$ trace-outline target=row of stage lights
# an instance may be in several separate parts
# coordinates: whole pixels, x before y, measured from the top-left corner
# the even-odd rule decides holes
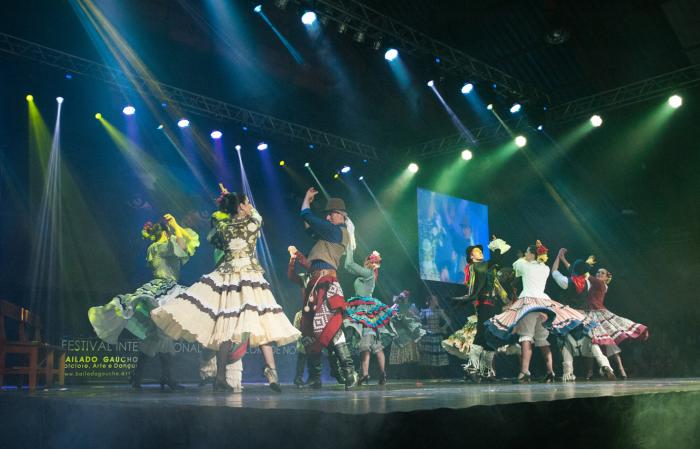
[[[681,96],[675,94],[668,98],[667,103],[671,108],[676,109],[683,105],[683,100]],[[601,127],[604,121],[600,115],[596,114],[589,118],[592,127]],[[527,144],[527,139],[524,135],[519,135],[514,138],[514,143],[519,148],[524,148]],[[461,158],[467,162],[473,158],[472,150],[466,149],[461,152]],[[136,111],[133,106],[127,105],[122,109],[123,114],[129,116],[134,115]],[[334,179],[338,179],[341,173],[346,174],[351,171],[351,166],[345,165],[339,171],[334,174]],[[216,141],[223,137],[223,132],[214,129],[209,136]],[[407,168],[411,173],[416,173],[420,170],[417,163],[411,162]],[[178,127],[183,128],[187,128],[190,124],[189,120],[182,118],[177,123]],[[264,142],[260,142],[257,146],[258,151],[264,151],[268,149],[268,144]],[[30,94],[25,97],[28,102],[34,102],[34,96]],[[57,104],[63,104],[64,98],[62,97],[56,97]],[[100,121],[103,115],[97,112],[94,117]],[[238,152],[242,149],[241,144],[234,147]],[[285,160],[279,162],[279,166],[286,166]],[[543,131],[543,125],[539,125],[536,130]],[[492,110],[493,104],[488,104],[487,109]],[[164,125],[160,124],[157,129],[162,130]],[[314,145],[309,143],[309,148],[313,149]],[[309,167],[308,161],[303,167]],[[432,87],[432,80],[427,84]],[[364,179],[361,175],[359,181]]]

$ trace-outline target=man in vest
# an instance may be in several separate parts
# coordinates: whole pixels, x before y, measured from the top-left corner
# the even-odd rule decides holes
[[[345,390],[351,389],[357,385],[358,378],[342,329],[343,312],[345,301],[342,289],[338,281],[336,272],[341,257],[350,241],[350,235],[346,226],[347,211],[343,200],[338,198],[329,198],[325,210],[326,215],[325,220],[315,216],[309,207],[319,192],[313,187],[308,189],[301,207],[301,216],[316,241],[307,258],[310,262],[309,271],[310,275],[305,295],[302,313],[302,338],[307,352],[309,371],[309,387],[320,387],[321,363],[321,351],[323,347],[332,345],[342,367],[345,380]]]

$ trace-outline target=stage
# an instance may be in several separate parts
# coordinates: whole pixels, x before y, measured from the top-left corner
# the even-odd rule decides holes
[[[243,394],[212,393],[211,386],[200,387],[192,385],[180,392],[161,391],[155,384],[138,393],[125,386],[90,386],[29,393],[7,390],[0,393],[0,416],[4,424],[2,447],[50,448],[55,447],[168,447],[273,447],[277,448],[414,447],[697,447],[700,436],[700,379],[658,379],[515,385],[507,383],[473,385],[455,381],[431,381],[419,386],[412,382],[391,382],[385,387],[373,385],[346,392],[340,386],[329,385],[320,390],[300,390],[285,384],[283,394],[276,394],[261,384],[245,384]]]

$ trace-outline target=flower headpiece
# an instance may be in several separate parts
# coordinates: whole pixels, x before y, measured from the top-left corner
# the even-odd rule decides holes
[[[158,238],[160,233],[164,230],[164,226],[159,222],[155,223],[148,221],[143,225],[141,233],[143,239],[147,239],[155,242]]]
[[[374,264],[381,264],[382,259],[380,254],[379,252],[375,250],[368,256],[366,260]]]
[[[542,263],[546,263],[548,259],[548,248],[544,246],[540,240],[536,240],[535,247],[536,245],[537,259],[538,261]]]

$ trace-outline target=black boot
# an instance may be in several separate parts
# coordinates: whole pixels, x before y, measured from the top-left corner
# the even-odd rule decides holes
[[[214,391],[232,392],[235,390],[226,382],[226,368],[230,355],[232,344],[231,342],[226,342],[221,344],[216,356],[217,372],[213,387]]]
[[[134,389],[138,390],[142,389],[141,384],[143,380],[145,366],[146,366],[148,359],[151,359],[145,353],[139,352],[137,356],[138,358],[136,366],[132,374],[131,379],[131,385]]]
[[[304,385],[303,377],[307,361],[306,353],[302,352],[297,352],[296,370],[295,377],[293,382],[298,388]]]
[[[354,368],[354,365],[348,348],[346,343],[335,344],[335,352],[341,365],[345,380],[345,389],[348,390],[354,388],[358,383],[358,376]]]
[[[328,358],[329,368],[331,376],[335,378],[339,385],[344,385],[346,380],[342,370],[342,367],[338,358],[332,345],[327,347],[328,354]]]
[[[173,380],[171,372],[172,361],[173,355],[168,353],[159,353],[158,355],[161,365],[161,373],[160,384],[161,390],[165,389],[165,384],[172,390],[179,390],[184,389],[184,386],[178,384]]]
[[[322,367],[321,362],[321,352],[317,353],[307,353],[307,362],[309,374],[307,381],[304,385],[305,389],[306,388],[320,389],[322,387],[321,376]]]

